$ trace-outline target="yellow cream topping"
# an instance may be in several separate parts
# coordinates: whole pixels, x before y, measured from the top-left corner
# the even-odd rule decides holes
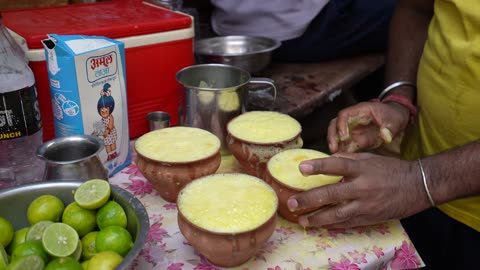
[[[301,126],[299,122],[289,115],[277,112],[267,111],[250,111],[252,112],[247,112],[233,119],[227,126],[228,131],[234,136],[245,141],[261,143],[268,143],[281,142],[292,139],[301,132]]]
[[[249,175],[237,173],[229,173],[225,174],[215,174],[195,180],[186,186],[180,193],[177,201],[177,205],[182,214],[192,223],[206,230],[223,233],[236,233],[248,231],[257,227],[265,223],[276,212],[278,204],[278,199],[274,190],[267,184],[263,181],[255,177]]]
[[[303,190],[306,190],[325,185],[335,183],[341,180],[342,176],[334,176],[319,174],[320,175],[303,176],[299,169],[299,164],[305,160],[315,159],[328,157],[329,155],[316,150],[306,149],[289,149],[291,150],[286,150],[277,154],[270,159],[267,164],[267,168],[273,177],[291,187]]]
[[[226,112],[239,111],[241,110],[240,97],[238,93],[234,91],[224,91],[208,90],[204,90],[197,93],[197,97],[201,104],[205,106],[210,105],[216,99],[217,104],[211,106],[216,106],[222,111]]]
[[[218,97],[218,107],[223,111],[227,112],[241,110],[240,98],[238,93],[236,92],[221,92],[219,96]]]
[[[171,127],[149,132],[138,138],[135,144],[136,151],[142,155],[153,160],[169,162],[187,162],[199,160],[210,156],[216,153],[220,148],[220,140],[214,134],[202,129],[190,127],[179,127]]]

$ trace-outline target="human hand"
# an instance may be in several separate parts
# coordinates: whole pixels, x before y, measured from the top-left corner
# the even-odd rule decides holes
[[[337,117],[330,122],[328,129],[327,137],[329,148],[332,153],[341,152],[354,152],[362,150],[377,148],[384,143],[389,143],[399,134],[405,129],[408,124],[410,115],[408,109],[397,103],[392,102],[388,103],[374,102],[362,102],[344,109],[339,112]]]
[[[417,163],[366,153],[342,153],[326,158],[304,161],[300,165],[301,172],[305,175],[321,174],[338,175],[343,175],[344,179],[340,182],[312,189],[292,196],[287,203],[290,211],[314,208],[321,208],[314,212],[299,217],[299,224],[304,226],[323,227],[329,229],[354,227],[374,224],[392,219],[404,218],[427,208],[430,204],[423,188],[420,172]]]

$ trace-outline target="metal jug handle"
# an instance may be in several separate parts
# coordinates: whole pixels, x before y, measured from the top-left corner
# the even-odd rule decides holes
[[[273,89],[273,99],[270,110],[272,111],[276,102],[277,95],[277,91],[273,80],[269,78],[257,77],[252,77],[249,82],[251,83],[258,84],[267,84],[271,86],[271,89]],[[254,91],[256,90],[252,90],[250,91]]]

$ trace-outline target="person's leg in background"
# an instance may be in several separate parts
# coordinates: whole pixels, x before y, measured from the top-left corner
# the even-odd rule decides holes
[[[304,34],[298,38],[282,42],[282,46],[273,52],[273,60],[280,62],[315,62],[373,52],[381,52],[385,51],[387,44],[389,23],[397,0],[331,0],[320,13],[311,23]]]
[[[457,270],[479,269],[478,260],[478,254],[480,254],[480,233],[465,225],[449,217],[437,208],[432,208],[400,221],[412,241],[420,256],[424,261],[427,267],[425,269],[431,270],[444,269],[459,269]]]

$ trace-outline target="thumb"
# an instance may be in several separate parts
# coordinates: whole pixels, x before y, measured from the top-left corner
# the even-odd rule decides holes
[[[384,142],[385,143],[391,143],[393,138],[393,135],[390,129],[386,127],[381,127],[379,131],[379,135],[380,137]]]

